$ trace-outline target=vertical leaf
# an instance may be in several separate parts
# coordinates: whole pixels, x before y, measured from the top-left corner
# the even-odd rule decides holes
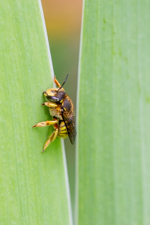
[[[78,128],[77,155],[78,159],[77,164],[77,187],[76,191],[77,205],[77,219],[76,224],[81,225],[95,224],[104,225],[128,225],[139,224],[148,225],[150,222],[150,190],[149,186],[150,180],[150,121],[149,117],[150,113],[150,77],[149,73],[150,69],[150,44],[149,46],[150,34],[149,24],[150,18],[150,4],[147,0],[129,1],[111,1],[97,0],[95,1],[85,0],[82,29],[80,62],[79,71],[78,108]]]
[[[52,81],[53,69],[48,44],[44,21],[40,1],[31,1],[9,0],[1,2],[0,15],[0,25],[1,29],[0,36],[0,66],[1,70],[0,97],[0,122],[1,120],[0,133],[1,147],[0,156],[0,224],[37,224],[35,225],[48,224],[71,224],[71,216],[68,185],[64,150],[59,138],[53,143],[49,147],[44,154],[41,153],[44,143],[52,131],[52,128],[37,128],[33,130],[32,126],[38,122],[51,119],[46,107],[41,106],[44,100],[42,92],[53,86]]]

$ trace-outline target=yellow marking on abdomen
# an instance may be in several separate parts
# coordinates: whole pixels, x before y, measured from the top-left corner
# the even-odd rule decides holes
[[[58,136],[65,138],[68,136],[67,129],[64,122],[62,121],[59,127],[59,132]]]

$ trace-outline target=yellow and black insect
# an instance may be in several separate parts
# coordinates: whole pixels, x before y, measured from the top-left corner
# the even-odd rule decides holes
[[[50,136],[44,145],[43,152],[45,151],[45,150],[51,142],[55,140],[57,136],[64,138],[68,137],[69,135],[70,142],[73,144],[75,140],[76,133],[75,126],[74,107],[72,101],[68,96],[63,88],[63,86],[68,78],[68,74],[65,80],[61,86],[60,84],[56,78],[54,78],[54,81],[58,88],[55,88],[49,89],[43,92],[43,93],[46,98],[47,102],[43,103],[42,105],[49,107],[49,111],[51,115],[53,118],[53,120],[49,121],[40,122],[33,126],[34,129],[34,127],[38,127],[53,126],[55,130]]]

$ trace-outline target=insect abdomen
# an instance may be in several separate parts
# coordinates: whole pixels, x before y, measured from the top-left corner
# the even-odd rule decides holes
[[[61,121],[60,125],[59,126],[59,131],[58,136],[63,137],[61,138],[66,138],[68,135],[67,129],[65,125],[64,121]]]

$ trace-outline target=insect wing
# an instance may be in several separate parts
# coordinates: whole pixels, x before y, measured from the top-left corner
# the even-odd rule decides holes
[[[74,144],[75,139],[76,135],[75,122],[75,120],[74,115],[68,116],[68,114],[64,111],[62,115],[64,121],[66,126],[69,138],[71,143]]]

